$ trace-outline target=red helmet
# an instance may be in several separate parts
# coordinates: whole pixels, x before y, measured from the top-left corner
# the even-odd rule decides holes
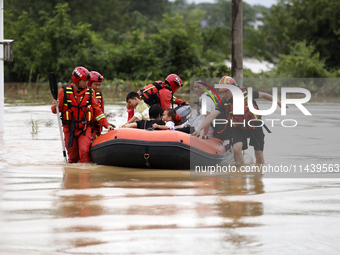
[[[91,71],[90,73],[90,77],[91,76],[89,81],[88,82],[87,86],[89,86],[90,87],[92,82],[94,81],[97,82],[101,82],[105,79],[104,78],[99,72],[95,71]]]
[[[165,79],[165,83],[169,85],[170,86],[172,91],[174,92],[179,88],[183,86],[183,85],[179,76],[175,74],[171,74]]]
[[[84,67],[80,67],[82,66],[78,67],[77,67],[73,70],[71,78],[72,78],[72,82],[75,84],[78,84],[79,82],[79,80],[89,80],[91,77],[89,71]]]
[[[219,84],[228,84],[238,86],[235,80],[231,77],[227,76],[223,76],[219,82]],[[220,93],[221,92],[227,90],[227,88],[219,88]]]

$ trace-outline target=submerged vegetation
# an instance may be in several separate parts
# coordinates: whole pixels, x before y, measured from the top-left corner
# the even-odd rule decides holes
[[[38,134],[39,129],[38,122],[37,120],[33,120],[31,116],[31,122],[30,120],[31,128],[31,134],[34,135]]]

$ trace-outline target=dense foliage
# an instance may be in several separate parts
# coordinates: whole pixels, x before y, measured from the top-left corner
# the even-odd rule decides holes
[[[319,52],[321,59],[325,60],[325,66],[327,69],[340,68],[340,0],[279,0],[277,4],[272,7],[270,11],[265,14],[265,28],[257,33],[256,46],[261,53],[260,55],[273,62],[277,61],[279,54],[290,54],[298,42],[306,42],[307,46],[313,47],[315,53]]]
[[[98,70],[108,79],[152,80],[163,79],[170,73],[177,73],[183,80],[198,76],[217,77],[230,73],[229,69],[223,62],[231,57],[231,0],[218,0],[213,4],[189,4],[184,0],[176,0],[172,2],[165,0],[50,0],[5,0],[5,38],[15,39],[15,61],[5,63],[5,81],[30,81],[47,80],[47,74],[52,71],[57,73],[60,81],[70,82],[70,74],[75,66],[83,65],[91,70]],[[251,6],[243,2],[244,31],[244,52],[246,56],[263,59],[277,64],[277,68],[269,74],[254,74],[245,69],[244,77],[335,77],[339,75],[333,69],[340,67],[340,18],[339,14],[340,0],[280,0],[270,10],[260,6]],[[252,25],[258,12],[264,13],[264,28],[254,29]]]
[[[314,53],[316,49],[312,46],[306,46],[306,42],[300,42],[290,49],[291,52],[290,55],[281,55],[280,60],[276,68],[276,76],[280,78],[302,78],[307,77],[312,78],[327,77],[327,72],[324,68],[325,64],[325,60],[320,60],[319,53]]]
[[[32,6],[26,9],[31,12],[23,11],[21,15],[17,18],[16,14],[10,11],[6,11],[6,20],[5,24],[6,38],[12,38],[16,41],[15,46],[15,62],[6,64],[6,81],[24,81],[42,79],[46,79],[48,72],[55,71],[61,81],[69,81],[71,72],[75,66],[82,65],[91,70],[98,70],[110,79],[116,78],[127,79],[163,79],[170,73],[176,73],[185,79],[194,76],[219,76],[229,72],[228,68],[221,63],[225,58],[218,53],[222,51],[221,46],[228,47],[228,42],[230,37],[229,30],[222,27],[207,28],[203,30],[198,22],[189,22],[180,15],[163,14],[161,18],[150,10],[144,15],[140,12],[136,12],[132,0],[128,8],[134,11],[126,24],[133,22],[133,26],[126,28],[126,32],[119,32],[121,25],[109,27],[100,26],[101,30],[94,31],[88,22],[74,22],[73,12],[68,3],[55,5],[52,14],[44,10],[39,11],[38,15],[31,15],[36,12]],[[50,8],[46,3],[46,10]],[[153,16],[149,20],[148,15]],[[209,64],[213,62],[218,64]]]

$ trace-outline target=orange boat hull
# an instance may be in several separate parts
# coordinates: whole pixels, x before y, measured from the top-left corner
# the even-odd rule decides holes
[[[194,165],[215,165],[219,163],[227,157],[231,155],[231,152],[226,150],[221,140],[214,138],[206,140],[200,139],[183,132],[175,131],[150,131],[138,129],[122,128],[103,134],[94,141],[91,148],[91,157],[94,162],[101,165],[106,165],[126,167],[139,168],[170,169],[189,169],[194,167]]]

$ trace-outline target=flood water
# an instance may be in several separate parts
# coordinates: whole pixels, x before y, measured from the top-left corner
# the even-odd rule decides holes
[[[64,165],[56,115],[51,114],[50,105],[12,101],[5,105],[5,130],[0,135],[0,254],[286,254],[340,254],[340,178],[334,173],[325,178],[285,178],[281,174],[274,178],[237,177],[218,178],[213,176],[204,178],[190,178],[190,170],[177,171],[134,169],[83,164]],[[285,128],[280,124],[270,127],[272,134],[266,133],[265,156],[266,164],[339,164],[340,146],[340,102],[311,102],[306,106],[313,116],[303,116],[298,109],[291,108],[286,119],[297,119],[298,125],[293,128]],[[106,112],[110,113],[109,121],[117,126],[124,123],[126,116],[122,102],[106,106]],[[278,110],[271,118],[283,119]],[[253,158],[253,151],[249,149],[246,156]],[[263,109],[268,109],[269,105],[263,104]]]

